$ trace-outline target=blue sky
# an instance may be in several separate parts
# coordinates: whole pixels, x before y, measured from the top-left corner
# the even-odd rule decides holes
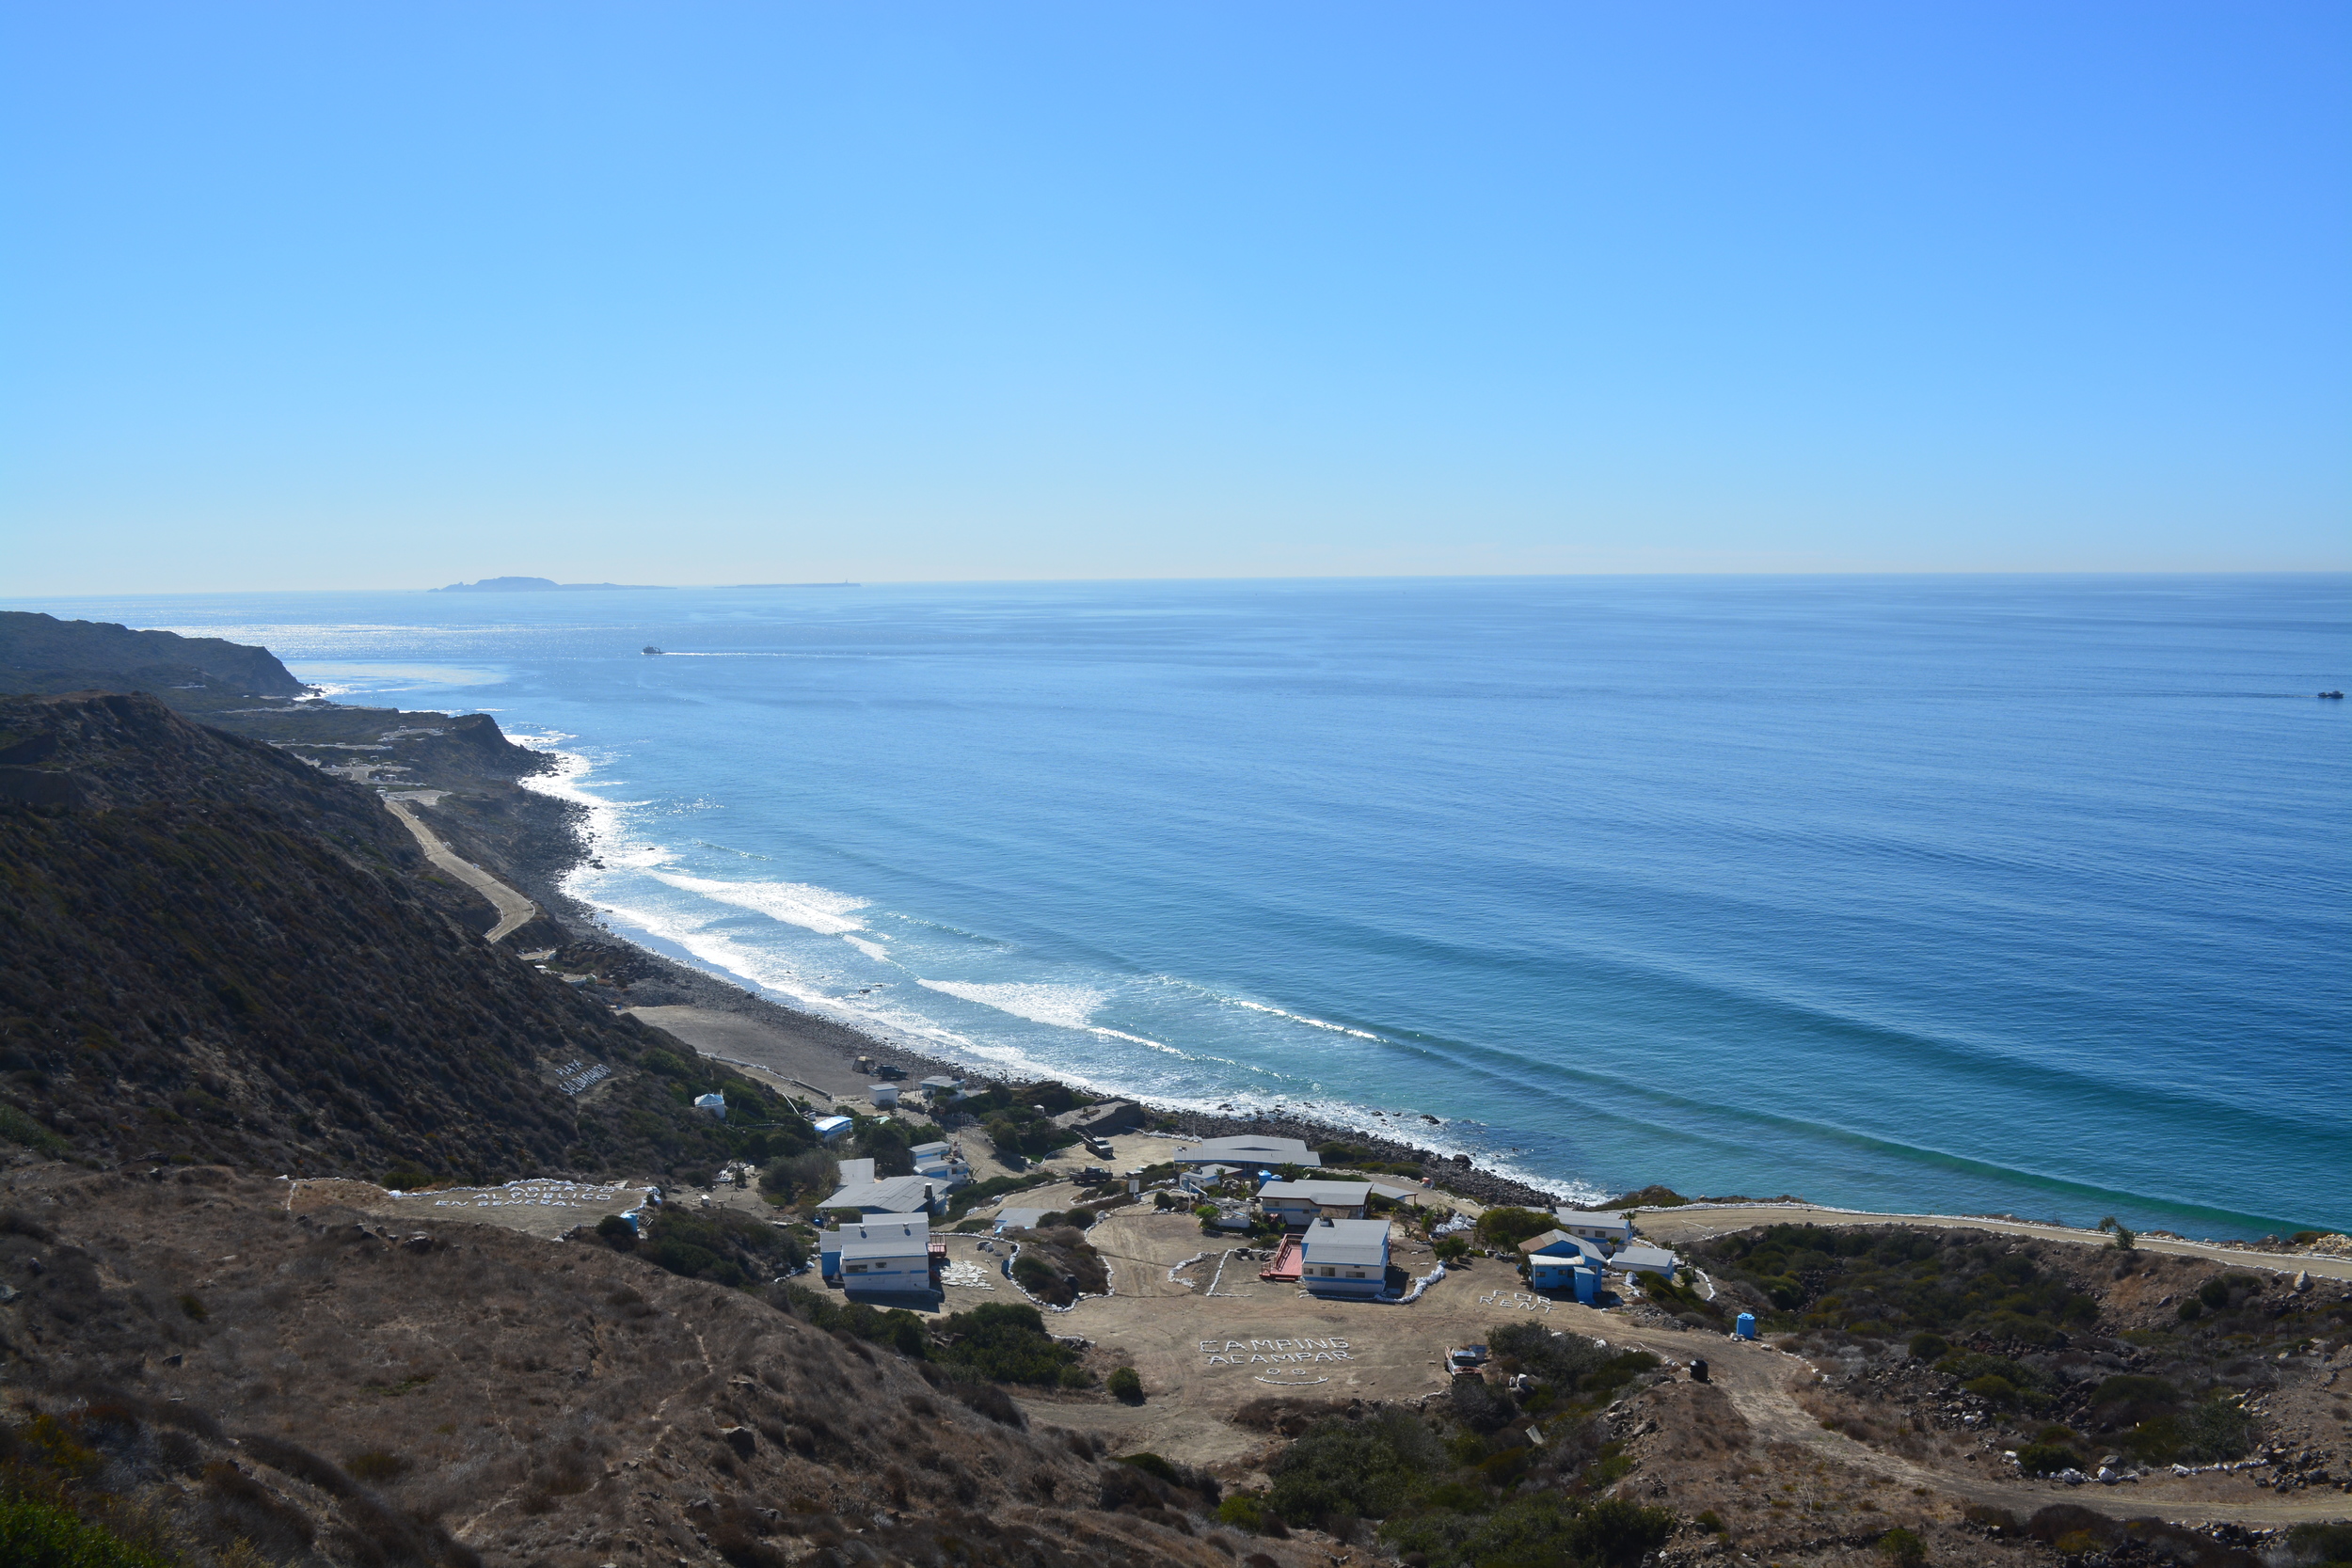
[[[2337,4],[1335,4],[420,3],[77,4],[0,9],[0,577],[10,594],[420,586],[508,572],[660,582],[1643,571],[2343,569],[2346,545],[2351,8]]]

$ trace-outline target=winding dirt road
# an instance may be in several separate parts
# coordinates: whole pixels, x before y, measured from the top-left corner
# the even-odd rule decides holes
[[[432,864],[476,890],[493,905],[501,917],[484,938],[494,944],[530,922],[540,912],[537,906],[518,892],[460,858],[414,815],[415,806],[405,798],[385,796],[386,807],[410,830]]]

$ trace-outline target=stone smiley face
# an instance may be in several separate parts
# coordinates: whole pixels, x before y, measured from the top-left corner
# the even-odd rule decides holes
[[[1206,1367],[1274,1366],[1351,1360],[1350,1342],[1345,1338],[1309,1338],[1217,1341],[1205,1339],[1197,1342]]]

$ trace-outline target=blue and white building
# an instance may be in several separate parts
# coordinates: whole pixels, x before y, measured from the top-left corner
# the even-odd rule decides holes
[[[1302,1232],[1301,1284],[1317,1296],[1376,1298],[1384,1291],[1390,1258],[1390,1224],[1384,1220],[1358,1219],[1318,1219]]]
[[[1528,1270],[1530,1288],[1537,1291],[1572,1294],[1581,1304],[1595,1305],[1601,1291],[1608,1257],[1601,1243],[1555,1228],[1523,1241],[1518,1247]]]
[[[842,1224],[822,1233],[820,1240],[820,1267],[826,1280],[841,1284],[849,1294],[903,1295],[933,1291],[932,1252],[927,1216],[916,1214]]]

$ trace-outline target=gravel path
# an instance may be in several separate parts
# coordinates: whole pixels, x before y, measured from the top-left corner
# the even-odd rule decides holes
[[[414,806],[396,797],[386,797],[386,807],[408,828],[432,863],[482,894],[499,912],[499,921],[485,935],[485,941],[496,943],[540,914],[538,907],[518,892],[456,855],[414,815]]]

